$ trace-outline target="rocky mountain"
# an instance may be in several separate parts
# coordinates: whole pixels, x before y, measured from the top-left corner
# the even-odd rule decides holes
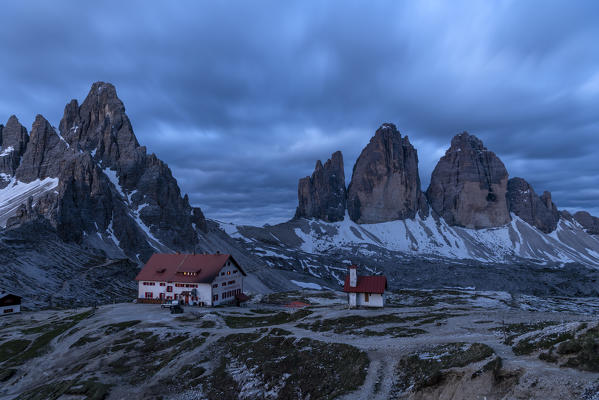
[[[354,166],[351,182],[348,188],[348,197],[347,206],[350,218],[354,221],[360,223],[377,223],[399,219],[414,218],[418,210],[427,211],[421,190],[418,169],[418,158],[416,149],[410,144],[408,137],[402,138],[395,125],[386,122],[376,132],[357,160]]]
[[[0,188],[4,188],[10,182],[10,178],[14,175],[22,157],[29,139],[26,129],[19,122],[16,116],[12,115],[7,121],[6,126],[0,125],[0,145],[2,150],[0,154]]]
[[[588,233],[594,235],[599,235],[599,218],[591,215],[591,214],[585,211],[579,211],[574,214],[573,217],[585,230]]]
[[[425,198],[420,191],[417,153],[406,138],[402,138],[394,125],[383,123],[356,161],[348,193],[347,208],[349,217],[334,221],[328,220],[315,213],[300,212],[291,221],[272,226],[256,227],[220,223],[220,227],[249,251],[262,257],[272,268],[304,272],[316,279],[328,280],[332,286],[342,284],[348,262],[363,265],[372,273],[386,273],[392,287],[426,287],[471,286],[488,290],[503,290],[534,294],[586,295],[599,293],[593,286],[599,261],[598,219],[587,213],[577,213],[574,217],[565,211],[559,212],[548,191],[539,196],[523,178],[508,179],[508,172],[501,160],[484,146],[481,140],[467,133],[456,135],[435,169]],[[312,193],[315,179],[325,169],[318,162],[314,177],[301,179],[299,194],[300,208],[305,209],[306,193]]]
[[[521,178],[513,178],[508,181],[508,186],[507,197],[510,211],[529,224],[537,228],[545,233],[551,233],[556,229],[560,216],[559,212],[556,206],[552,201],[550,192],[545,191],[541,196],[537,196],[530,184]]]
[[[325,162],[324,167],[319,159],[311,176],[300,179],[298,186],[298,196],[299,202],[295,217],[298,218],[315,218],[329,222],[334,222],[343,220],[345,214],[347,194],[346,195],[345,178],[342,152],[338,151],[333,153],[330,159]]]
[[[486,149],[481,140],[465,132],[454,137],[451,142],[451,146],[439,161],[432,174],[430,185],[426,193],[432,209],[443,218],[450,225],[477,229],[501,226],[510,222],[510,217],[506,201],[508,174],[504,165],[494,153]]]
[[[220,230],[209,226],[200,208],[190,206],[187,195],[182,196],[180,189],[168,166],[154,154],[149,154],[136,138],[124,106],[112,84],[96,81],[80,106],[76,99],[67,104],[58,131],[41,115],[37,116],[29,134],[13,115],[1,129],[0,166],[0,224],[6,239],[0,250],[1,269],[0,286],[31,297],[29,302],[38,306],[49,303],[42,299],[56,297],[57,287],[61,287],[61,304],[70,298],[86,299],[107,297],[100,295],[87,296],[80,293],[85,286],[82,280],[76,285],[60,286],[59,282],[66,282],[90,269],[97,272],[83,275],[97,277],[106,265],[136,266],[146,260],[155,252],[221,251],[233,254],[253,275],[248,282],[248,290],[268,291],[268,285],[279,288],[289,285],[288,280],[275,273],[266,273],[259,261]],[[122,294],[131,288],[130,273],[118,274],[118,293]],[[20,246],[28,249],[26,254],[16,250]],[[38,236],[40,226],[46,234]],[[37,240],[40,249],[35,256]]]
[[[67,104],[58,133],[43,116],[37,115],[30,134],[12,116],[3,130],[3,151],[15,157],[4,164],[4,172],[9,182],[6,188],[15,192],[6,194],[22,206],[3,212],[2,218],[12,227],[42,216],[48,220],[62,239],[103,249],[113,257],[126,257],[143,262],[155,251],[182,251],[193,249],[198,243],[198,233],[206,230],[206,222],[201,210],[192,208],[186,196],[182,197],[178,185],[167,165],[139,144],[114,86],[108,83],[96,82],[80,107],[76,99]],[[31,201],[24,202],[21,194],[32,186],[49,180],[53,182],[30,194]],[[24,190],[13,190],[21,185]]]

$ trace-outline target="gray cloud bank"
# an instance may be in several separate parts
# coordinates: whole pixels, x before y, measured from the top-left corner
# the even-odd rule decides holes
[[[421,179],[425,190],[433,168],[455,134],[466,130],[480,137],[505,163],[511,176],[525,177],[539,194],[548,189],[561,209],[586,209],[599,215],[599,91],[599,2],[568,2],[536,1],[483,2],[305,1],[207,2],[186,1],[168,2],[4,2],[0,27],[0,121],[15,113],[29,127],[39,112],[57,126],[68,99],[83,98],[94,80],[112,81],[126,106],[139,141],[169,164],[183,191],[213,219],[256,224],[288,220],[295,212],[297,179],[311,173],[317,159],[327,159],[334,150],[343,150],[348,181],[355,159],[381,122],[395,122],[403,135],[408,135],[419,151]]]

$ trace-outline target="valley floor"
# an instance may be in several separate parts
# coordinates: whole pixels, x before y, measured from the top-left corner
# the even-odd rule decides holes
[[[158,305],[125,303],[90,309],[30,312],[0,318],[0,399],[278,399],[309,398],[372,399],[599,399],[599,299],[514,297],[504,292],[484,292],[462,289],[433,290],[403,290],[388,294],[386,308],[347,310],[342,292],[308,290],[273,294],[254,299],[247,307],[187,308],[183,314],[173,315]],[[310,303],[310,307],[297,309],[286,307],[292,301]]]

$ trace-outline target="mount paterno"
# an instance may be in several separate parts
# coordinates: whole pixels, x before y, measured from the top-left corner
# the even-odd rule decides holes
[[[54,128],[42,115],[37,115],[30,132],[20,124],[16,116],[11,116],[5,125],[0,125],[0,227],[0,261],[4,266],[0,283],[20,294],[53,292],[53,286],[67,290],[63,297],[81,297],[81,293],[64,282],[73,275],[73,268],[84,271],[119,260],[135,265],[143,263],[155,252],[229,252],[250,271],[257,270],[247,285],[265,291],[264,281],[277,287],[285,287],[287,281],[273,274],[257,279],[262,268],[259,261],[204,217],[201,209],[190,205],[187,195],[182,196],[180,189],[167,164],[138,143],[124,106],[111,83],[95,82],[81,105],[74,99],[66,105],[58,129]],[[40,245],[39,240],[46,240],[53,245]],[[124,278],[123,285],[127,286],[129,278]]]

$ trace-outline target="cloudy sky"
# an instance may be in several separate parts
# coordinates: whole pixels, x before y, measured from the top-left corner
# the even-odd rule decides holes
[[[169,164],[183,191],[213,219],[256,224],[280,222],[292,217],[297,203],[297,180],[311,173],[317,159],[325,160],[335,150],[343,150],[348,184],[354,161],[382,122],[394,122],[418,149],[423,190],[428,186],[431,171],[455,134],[465,130],[480,137],[504,162],[511,176],[525,177],[539,194],[548,189],[560,209],[588,209],[599,216],[599,4],[595,1],[417,1],[409,2],[387,1],[256,1],[96,2],[3,2],[0,30],[0,122],[15,114],[28,127],[39,112],[57,126],[66,103],[72,98],[83,99],[94,81],[112,81],[124,103],[139,141]]]

